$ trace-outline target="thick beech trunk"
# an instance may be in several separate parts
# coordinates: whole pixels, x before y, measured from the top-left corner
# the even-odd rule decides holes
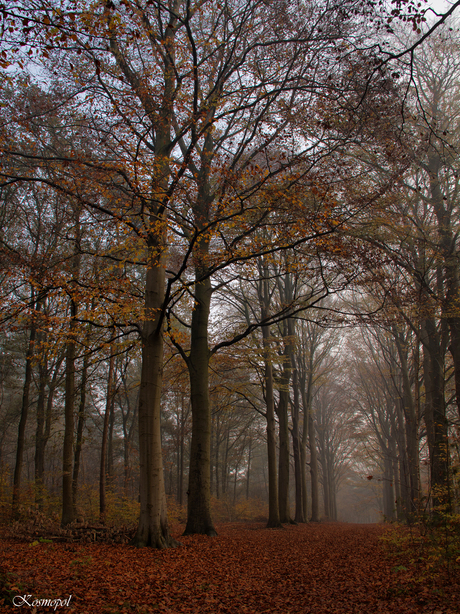
[[[139,445],[140,467],[140,516],[137,532],[131,544],[140,547],[150,546],[157,548],[165,548],[177,545],[169,533],[164,482],[160,421],[161,413],[160,403],[161,399],[163,360],[163,333],[161,308],[164,298],[165,279],[164,258],[158,254],[163,251],[163,243],[158,244],[154,237],[149,256],[149,266],[146,279],[145,317],[142,340],[142,366],[139,399]]]
[[[192,316],[191,347],[187,362],[190,377],[192,418],[192,433],[190,459],[189,482],[188,513],[185,535],[197,533],[212,536],[217,534],[212,522],[210,504],[211,438],[211,419],[208,374],[210,353],[208,346],[208,327],[210,306],[212,290],[209,278],[195,283],[195,305]]]
[[[432,147],[429,152],[427,169],[430,180],[430,188],[431,200],[436,215],[442,255],[443,259],[445,290],[445,297],[443,303],[443,315],[448,324],[450,333],[450,341],[449,350],[453,359],[457,409],[460,418],[460,319],[459,304],[460,294],[459,271],[459,260],[457,246],[457,234],[453,224],[450,198],[445,197],[440,180],[443,164],[438,148]],[[439,110],[438,104],[441,93],[433,90],[433,102],[432,113],[433,121],[437,121]]]
[[[149,90],[127,60],[117,38],[119,31],[109,16],[108,27],[110,34],[109,48],[120,70],[139,100],[151,122],[151,131],[155,136],[154,155],[151,166],[151,192],[148,198],[145,193],[141,199],[143,229],[147,242],[145,297],[145,310],[142,334],[142,364],[138,414],[139,422],[140,488],[140,516],[137,532],[132,542],[135,546],[169,547],[178,544],[170,536],[168,529],[163,469],[160,425],[163,358],[163,322],[165,306],[165,265],[167,230],[167,203],[170,197],[170,157],[173,146],[171,138],[175,98],[177,94],[177,73],[175,69],[175,40],[180,4],[179,0],[173,0],[170,6],[169,20],[164,29],[161,40],[155,42],[162,51],[162,80],[161,97],[153,99]]]
[[[193,253],[194,257],[195,271],[194,297],[195,303],[192,314],[190,351],[186,360],[190,378],[192,421],[192,431],[190,455],[188,513],[185,534],[199,533],[214,536],[216,532],[212,522],[210,505],[211,491],[211,412],[209,394],[209,381],[208,377],[210,353],[208,338],[208,329],[212,290],[211,280],[209,276],[209,236],[206,229],[210,219],[210,209],[214,198],[211,187],[211,169],[214,153],[214,145],[213,130],[208,130],[206,134],[200,155],[201,166],[199,171],[195,170],[198,192],[192,207],[197,235]],[[214,114],[214,109],[210,109],[210,114]]]
[[[443,354],[441,348],[441,343],[434,319],[428,318],[422,322],[422,337],[424,349],[424,359],[423,364],[426,395],[425,410],[425,422],[427,430],[427,437],[430,456],[431,482],[431,492],[434,509],[440,506],[448,509],[450,505],[449,488],[449,477],[448,468],[449,464],[448,431],[444,393]]]
[[[443,262],[443,282],[445,294],[442,306],[443,316],[448,323],[450,334],[450,350],[454,364],[454,371],[457,407],[460,417],[460,351],[459,347],[460,337],[459,292],[459,264],[457,244],[457,232],[453,224],[451,199],[443,193],[440,177],[445,161],[440,154],[441,149],[432,146],[429,150],[427,170],[429,175],[431,200],[436,215]],[[437,340],[436,330],[431,319],[425,320],[424,352],[429,352],[428,360],[423,361],[431,377],[431,407],[427,407],[432,430],[430,455],[431,481],[434,508],[451,510],[449,475],[449,459],[448,426],[444,396],[444,354],[442,341]],[[431,117],[436,130],[441,115],[440,102],[443,92],[433,83]]]

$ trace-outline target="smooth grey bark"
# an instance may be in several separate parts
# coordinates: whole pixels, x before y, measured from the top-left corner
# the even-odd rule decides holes
[[[208,345],[208,328],[210,305],[212,289],[210,279],[208,278],[202,281],[197,281],[194,294],[195,306],[192,316],[192,326],[190,351],[187,361],[190,377],[192,417],[192,433],[190,457],[189,482],[188,513],[185,535],[197,533],[213,536],[217,534],[213,525],[210,506],[211,436],[211,421],[208,374],[210,353]]]
[[[165,284],[164,253],[164,232],[159,243],[157,235],[151,235],[149,250],[145,297],[145,317],[142,338],[142,365],[138,415],[139,419],[140,498],[140,514],[137,532],[131,543],[138,547],[146,547],[165,548],[177,545],[176,541],[171,538],[168,527],[161,441],[161,423],[160,406],[162,383],[164,342],[163,337],[162,311]]]
[[[188,513],[184,535],[196,533],[212,536],[217,535],[211,516],[211,409],[209,395],[209,362],[211,355],[208,338],[209,318],[212,294],[212,287],[209,271],[209,240],[205,232],[209,217],[209,209],[213,200],[210,184],[211,165],[213,156],[213,139],[211,131],[207,132],[201,155],[201,167],[196,176],[198,189],[197,197],[192,206],[197,236],[194,249],[195,279],[193,294],[195,303],[192,314],[190,348],[188,356],[183,355],[189,371],[192,419],[192,429],[190,455],[189,480]]]

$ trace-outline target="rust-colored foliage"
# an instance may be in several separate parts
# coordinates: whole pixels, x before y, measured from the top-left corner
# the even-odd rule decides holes
[[[444,586],[441,581],[435,586],[417,577],[413,570],[395,564],[385,553],[379,541],[385,528],[375,525],[311,524],[270,530],[259,524],[228,524],[218,526],[219,536],[211,539],[204,536],[181,537],[182,547],[162,551],[120,546],[35,542],[31,544],[6,539],[0,543],[2,565],[0,595],[1,611],[17,610],[10,603],[13,595],[31,594],[35,598],[71,598],[70,606],[58,610],[81,614],[135,612],[256,614],[414,614],[418,613],[457,614],[460,601],[460,583],[452,578]],[[51,609],[37,608],[41,613]]]

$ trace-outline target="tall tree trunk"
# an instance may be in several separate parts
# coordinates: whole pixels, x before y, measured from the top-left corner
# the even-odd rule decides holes
[[[410,522],[411,507],[410,494],[410,481],[407,448],[405,433],[405,422],[403,410],[404,397],[400,390],[399,397],[394,399],[396,441],[398,453],[399,472],[400,494],[401,499],[400,501],[402,518],[406,522]]]
[[[282,324],[282,334],[284,345],[282,374],[279,379],[279,399],[277,408],[277,412],[279,423],[279,480],[278,484],[280,521],[283,523],[288,523],[292,522],[290,511],[289,491],[290,475],[290,457],[289,424],[288,413],[290,384],[292,374],[291,355],[293,351],[292,346],[293,343],[292,332],[289,320],[284,320]],[[288,272],[284,274],[284,284],[278,277],[278,286],[281,302],[287,306],[293,301],[293,291],[291,274]]]
[[[315,349],[313,342],[309,349],[308,364],[302,369],[301,382],[301,393],[303,412],[303,425],[302,436],[301,457],[302,479],[304,485],[302,494],[304,515],[306,521],[308,517],[306,479],[306,450],[308,442],[310,453],[310,471],[311,493],[311,522],[319,522],[319,485],[318,462],[316,440],[316,434],[312,407],[313,385],[314,355]]]
[[[437,148],[431,147],[428,154],[428,161],[427,170],[429,175],[431,200],[436,216],[444,269],[445,295],[442,305],[443,315],[448,324],[450,333],[450,341],[449,350],[451,354],[454,366],[454,374],[456,394],[457,411],[460,418],[460,325],[459,304],[460,294],[459,271],[459,260],[457,246],[457,234],[453,226],[451,211],[448,198],[444,196],[440,179],[440,171],[442,173],[443,161]],[[439,99],[442,93],[438,90],[433,92],[432,111],[432,118],[434,125],[439,118]]]
[[[104,417],[101,447],[100,468],[99,493],[99,499],[100,503],[99,508],[99,515],[100,521],[104,523],[106,518],[106,491],[107,469],[107,456],[108,440],[109,422],[114,391],[114,368],[115,358],[112,343],[110,349],[109,367],[108,374],[106,400],[106,407]]]
[[[113,391],[112,396],[110,408],[109,420],[108,433],[107,456],[107,481],[109,487],[113,487],[115,478],[114,469],[114,439],[115,417],[115,391]]]
[[[220,499],[221,492],[220,485],[220,427],[220,423],[218,417],[215,422],[216,422],[215,437],[215,473],[214,471],[215,479],[215,491],[217,499]]]
[[[209,219],[209,211],[213,198],[210,178],[214,147],[213,131],[209,130],[206,134],[201,153],[201,167],[196,175],[198,191],[197,197],[192,206],[197,234],[194,250],[195,270],[194,298],[195,302],[191,322],[191,344],[187,362],[190,378],[192,421],[192,432],[190,458],[188,511],[185,535],[196,533],[212,536],[217,534],[212,522],[210,502],[211,496],[211,412],[209,394],[209,381],[208,377],[210,354],[208,338],[208,329],[212,290],[211,280],[209,276],[209,236],[207,230]]]
[[[394,329],[393,334],[395,338],[399,357],[402,377],[404,422],[407,451],[407,456],[410,486],[410,507],[408,510],[410,520],[419,510],[420,490],[419,463],[418,420],[411,388],[407,356],[407,351],[401,333]]]
[[[291,522],[289,498],[290,451],[289,438],[288,415],[289,391],[288,389],[291,375],[290,365],[284,364],[282,375],[280,379],[279,400],[277,408],[277,412],[279,423],[279,467],[278,500],[280,519],[281,523],[287,523]]]
[[[210,502],[211,438],[211,419],[208,376],[210,352],[208,346],[208,327],[211,297],[212,291],[210,278],[201,281],[197,281],[195,285],[195,307],[192,314],[191,333],[191,347],[187,362],[190,378],[192,417],[192,431],[189,481],[188,514],[185,535],[198,533],[213,536],[217,534],[212,522]],[[198,270],[198,280],[201,275]]]
[[[427,437],[430,455],[431,487],[432,500],[434,509],[441,505],[444,509],[450,508],[449,475],[449,464],[448,429],[444,396],[443,356],[441,349],[441,344],[434,320],[426,317],[422,324],[422,338],[424,349],[424,377],[426,393],[425,414],[425,422],[427,430]]]
[[[79,406],[75,446],[72,482],[72,497],[75,517],[77,514],[78,486],[81,458],[81,454],[83,443],[83,433],[86,416],[86,393],[89,362],[89,352],[86,352],[84,356],[81,376],[80,389],[80,401]]]
[[[300,443],[300,464],[302,487],[302,513],[305,523],[308,519],[308,509],[307,486],[307,453],[308,431],[308,421],[309,409],[307,385],[307,375],[302,368],[300,375],[300,394],[302,401],[303,419],[301,440]],[[308,379],[310,385],[310,376]]]
[[[64,415],[65,419],[63,453],[62,503],[62,516],[61,523],[63,527],[74,521],[75,515],[73,503],[72,480],[72,463],[73,459],[74,427],[75,387],[75,337],[76,325],[75,318],[77,314],[77,306],[75,300],[71,300],[71,318],[66,348],[65,400]]]
[[[121,404],[122,417],[123,439],[123,488],[126,498],[129,494],[129,482],[131,474],[130,456],[131,456],[133,434],[138,417],[139,393],[133,405],[133,414],[131,415],[131,406],[128,388],[126,383],[126,379],[123,380],[124,391],[124,395],[126,402],[126,412],[123,411],[123,407]],[[131,423],[128,428],[128,423],[130,416],[131,418]]]
[[[291,354],[291,358],[293,369],[293,391],[292,414],[292,432],[294,463],[295,487],[295,522],[302,523],[306,521],[303,513],[302,496],[301,454],[300,445],[299,427],[300,411],[298,373],[296,366],[295,368],[294,356]]]
[[[21,475],[23,463],[25,443],[25,432],[27,423],[30,400],[30,388],[32,380],[32,361],[34,354],[34,349],[36,338],[36,323],[34,318],[32,318],[30,330],[28,346],[26,354],[25,375],[23,390],[21,410],[21,415],[18,428],[18,434],[16,450],[16,458],[13,482],[12,514],[15,519],[19,511],[21,480]]]
[[[174,101],[177,94],[177,73],[175,67],[175,46],[180,0],[173,0],[170,5],[169,20],[164,29],[161,42],[157,42],[162,51],[162,71],[163,85],[160,98],[153,100],[143,82],[131,67],[118,43],[118,29],[109,15],[107,23],[110,34],[109,48],[120,70],[143,106],[151,122],[151,132],[155,135],[154,156],[151,168],[151,192],[148,198],[141,196],[143,228],[147,242],[145,294],[145,309],[142,334],[142,364],[138,414],[139,422],[140,488],[140,515],[138,528],[132,544],[140,547],[147,546],[165,548],[178,544],[170,536],[168,527],[161,443],[161,397],[164,351],[163,327],[166,304],[165,275],[167,235],[167,205],[170,198],[170,158],[173,147],[172,136],[172,126],[174,115]]]
[[[165,287],[164,251],[165,231],[163,231],[162,240],[158,241],[156,236],[152,237],[150,242],[146,280],[145,305],[145,318],[142,339],[142,365],[138,415],[139,419],[140,492],[140,516],[137,532],[131,544],[140,547],[149,546],[159,548],[165,548],[177,545],[170,535],[168,526],[161,441],[161,400],[163,357],[163,322],[162,311]]]
[[[76,340],[78,329],[77,319],[78,309],[78,298],[77,291],[81,273],[81,251],[80,247],[82,234],[80,222],[81,209],[77,208],[75,212],[75,245],[71,260],[72,278],[70,285],[70,289],[76,292],[70,296],[70,316],[69,329],[66,344],[65,394],[64,419],[65,417],[63,452],[62,504],[62,514],[61,525],[65,526],[75,520],[75,511],[73,501],[73,464],[75,393],[75,382]]]
[[[228,493],[229,485],[229,465],[228,460],[229,454],[230,430],[226,424],[225,446],[225,450],[223,462],[221,464],[222,474],[221,478],[222,482],[222,494],[225,495]]]
[[[316,436],[316,432],[311,403],[310,402],[308,412],[308,431],[310,454],[310,465],[311,487],[311,501],[312,509],[311,522],[319,522],[319,482],[318,459]]]
[[[325,448],[323,448],[320,454],[322,470],[323,493],[324,513],[326,519],[330,520],[330,493],[329,482],[328,459]]]
[[[274,398],[273,373],[271,358],[267,356],[269,349],[269,327],[263,327],[264,345],[267,352],[265,360],[265,371],[264,375],[266,403],[267,439],[268,475],[269,509],[268,528],[274,528],[282,526],[280,520],[278,496],[278,487],[276,441],[276,428]]]
[[[385,521],[393,521],[396,519],[395,514],[395,502],[393,472],[392,460],[388,451],[384,455],[383,489],[383,513]]]
[[[184,466],[185,444],[185,409],[184,404],[185,398],[183,393],[181,399],[179,435],[178,457],[178,461],[177,492],[177,499],[178,503],[182,506],[183,502],[184,480]]]
[[[268,488],[269,514],[267,526],[269,528],[281,527],[278,499],[277,453],[276,427],[274,393],[273,370],[270,348],[270,326],[262,326],[262,337],[264,357],[264,379],[266,414],[267,450],[268,466]],[[258,295],[262,322],[269,317],[270,302],[268,266],[265,262],[259,262],[259,268],[262,278],[259,286]]]
[[[250,484],[250,478],[252,454],[252,438],[250,435],[249,439],[248,454],[248,461],[246,479],[246,500],[249,500]]]
[[[45,441],[45,405],[46,387],[48,375],[47,362],[44,356],[39,366],[39,390],[37,402],[36,419],[37,424],[36,429],[35,456],[35,501],[39,508],[43,510],[44,480],[45,452],[46,439]]]
[[[233,506],[237,505],[236,504],[236,497],[237,483],[238,475],[239,463],[236,463],[234,474],[233,491]]]

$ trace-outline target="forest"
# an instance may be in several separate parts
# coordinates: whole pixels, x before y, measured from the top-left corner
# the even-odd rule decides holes
[[[442,8],[410,0],[7,0],[0,4],[1,37],[0,56],[0,522],[7,538],[27,540],[52,557],[47,542],[84,539],[178,552],[184,544],[209,544],[199,536],[230,541],[228,523],[257,523],[264,540],[326,536],[342,522],[373,525],[368,535],[382,534],[381,522],[432,537],[441,526],[453,541],[444,547],[449,573],[460,565],[460,36],[455,1]],[[244,612],[244,598],[236,609],[160,607],[163,612]],[[0,568],[0,602],[11,582]],[[81,578],[94,553],[76,559]],[[310,612],[374,612],[378,610],[332,609]],[[285,528],[286,533],[264,533],[260,527]],[[259,612],[308,612],[280,607]],[[235,540],[244,540],[242,524],[236,525]]]

